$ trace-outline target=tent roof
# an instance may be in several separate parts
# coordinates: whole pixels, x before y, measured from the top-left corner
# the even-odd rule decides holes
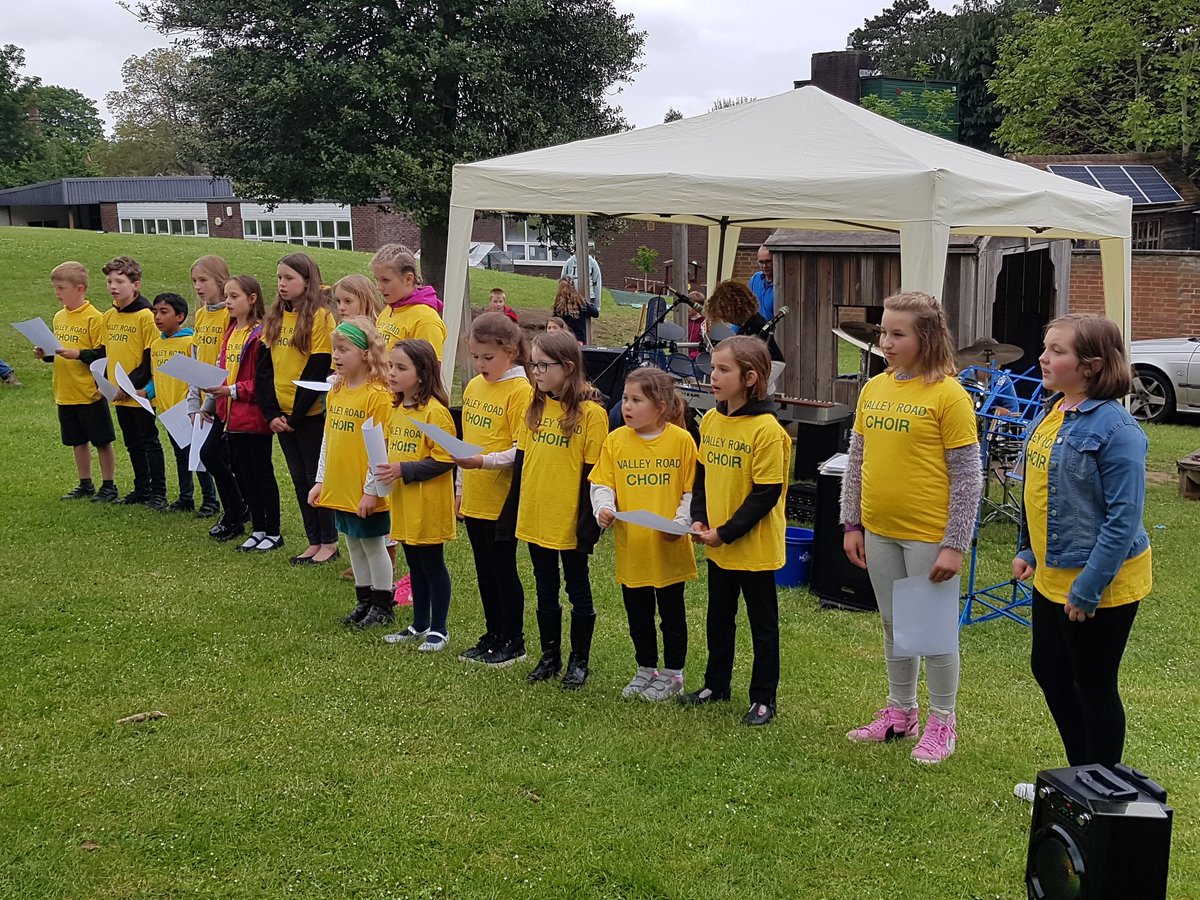
[[[928,135],[807,86],[777,96],[670,123],[454,167],[453,207],[534,213],[609,215],[706,225],[724,220],[743,226],[896,231],[901,223],[934,222],[957,233],[1058,238],[1129,238],[1132,202],[1127,198]]]

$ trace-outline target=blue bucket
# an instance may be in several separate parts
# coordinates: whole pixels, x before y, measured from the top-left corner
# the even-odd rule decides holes
[[[778,587],[795,588],[807,584],[809,580],[810,563],[814,537],[812,529],[802,527],[788,526],[785,532],[785,565],[776,572],[775,580]]]

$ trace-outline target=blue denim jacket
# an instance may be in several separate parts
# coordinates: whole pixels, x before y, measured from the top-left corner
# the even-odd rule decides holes
[[[1026,532],[1022,534],[1020,558],[1035,566],[1040,562],[1052,567],[1083,570],[1070,588],[1070,603],[1090,613],[1096,609],[1102,594],[1125,561],[1146,551],[1150,541],[1142,523],[1145,494],[1145,463],[1149,443],[1141,427],[1118,401],[1088,399],[1066,414],[1048,461],[1048,525],[1046,560],[1035,561]],[[1030,427],[1025,443],[1045,417],[1045,409]],[[1046,407],[1047,411],[1062,395],[1055,395]]]

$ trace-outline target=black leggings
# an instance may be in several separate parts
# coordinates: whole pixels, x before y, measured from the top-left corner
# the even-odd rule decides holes
[[[1138,608],[1139,602],[1098,609],[1094,617],[1084,622],[1071,622],[1062,605],[1051,601],[1034,588],[1032,606],[1032,637],[1031,670],[1043,693],[1062,740],[1069,766],[1100,764],[1111,766],[1121,761],[1126,728],[1125,712],[1118,688],[1118,670]]]
[[[323,415],[304,416],[294,427],[295,431],[278,433],[279,442],[283,452],[294,488],[309,545],[326,544],[336,544],[338,538],[332,509],[314,508],[308,504],[308,495],[315,483],[325,420]]]
[[[517,568],[517,541],[498,541],[495,536],[496,521],[466,517],[464,521],[473,553],[487,633],[508,639],[523,637],[523,623],[525,599],[523,586]]]
[[[240,525],[246,516],[246,504],[231,464],[229,445],[225,439],[224,424],[220,418],[214,418],[212,427],[200,451],[200,460],[214,481],[222,508],[221,522],[230,525]]]
[[[706,669],[705,686],[715,693],[728,695],[730,688],[734,660],[736,625],[739,593],[744,595],[752,639],[753,659],[748,697],[752,703],[775,705],[780,668],[778,611],[775,573],[771,571],[725,570],[709,560],[708,565],[708,602],[706,632],[709,657]]]
[[[166,497],[165,460],[160,440],[155,415],[138,406],[133,407],[117,405],[115,409],[119,427],[129,455],[134,475],[134,491],[144,497]]]
[[[451,597],[451,579],[444,560],[443,544],[423,545],[413,545],[400,543],[410,572],[413,610],[413,627],[418,631],[430,630],[448,636],[448,614]]]
[[[658,642],[655,624],[656,604],[661,620],[664,668],[681,671],[685,664],[688,642],[683,581],[660,588],[646,586],[634,588],[622,586],[622,592],[628,619],[630,635],[634,645],[637,666],[658,669]]]
[[[229,448],[233,471],[243,498],[250,513],[253,531],[275,536],[280,534],[280,497],[273,467],[272,455],[273,445],[270,434],[260,434],[227,432],[225,436]]]
[[[589,574],[588,555],[575,549],[558,551],[528,542],[528,548],[534,572],[538,611],[560,612],[560,580],[559,561],[561,557],[562,574],[568,598],[572,605],[572,614],[576,616],[591,617],[595,615]]]

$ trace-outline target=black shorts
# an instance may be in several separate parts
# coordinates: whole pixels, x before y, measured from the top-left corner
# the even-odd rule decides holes
[[[63,445],[72,447],[90,443],[98,448],[111,444],[116,439],[108,403],[103,399],[90,404],[62,405],[57,406],[62,440]]]

